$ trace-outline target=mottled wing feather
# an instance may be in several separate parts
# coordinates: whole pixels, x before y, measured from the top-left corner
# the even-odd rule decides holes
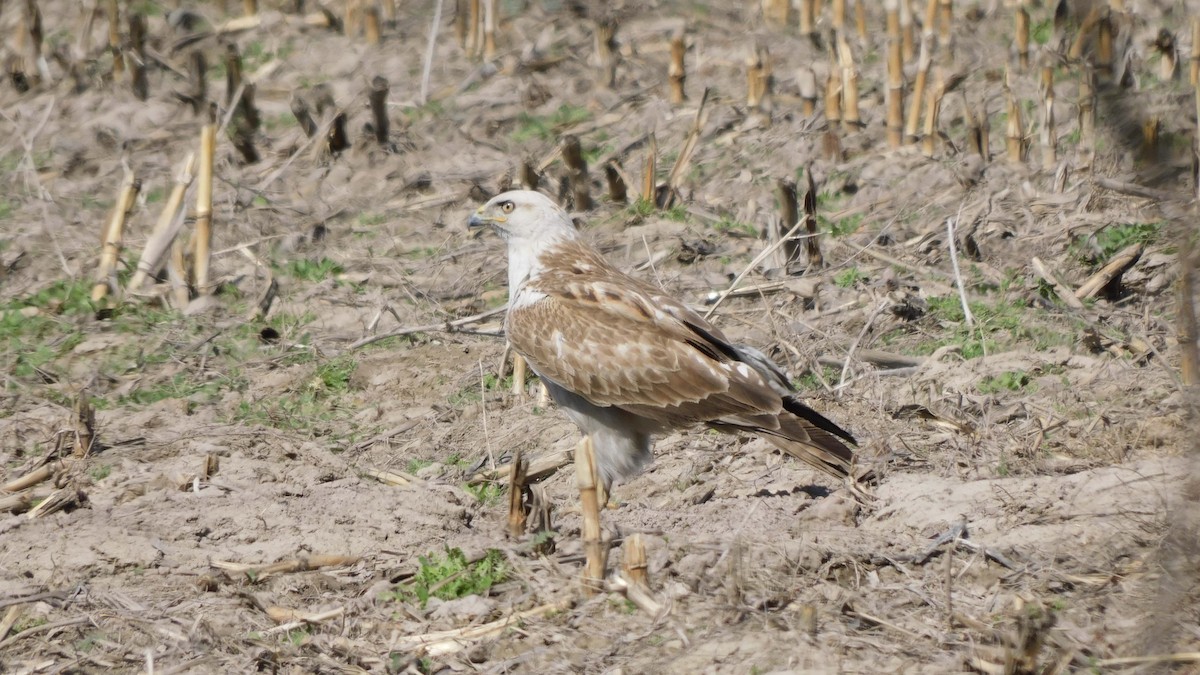
[[[595,405],[620,407],[671,426],[693,424],[728,415],[749,414],[782,409],[778,398],[766,388],[757,373],[745,365],[715,361],[687,341],[676,326],[659,324],[631,309],[627,303],[611,301],[619,289],[606,287],[610,302],[589,303],[570,295],[549,294],[536,303],[511,310],[507,324],[508,337],[515,350],[523,355],[535,371]]]

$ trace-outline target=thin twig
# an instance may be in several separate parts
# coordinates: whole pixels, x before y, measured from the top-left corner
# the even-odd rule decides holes
[[[838,390],[845,386],[847,376],[854,353],[862,339],[868,331],[877,317],[885,308],[891,304],[891,300],[884,298],[868,317],[864,325],[849,348],[848,352],[843,364],[838,385],[833,389]]]
[[[356,350],[379,341],[394,337],[398,337],[416,333],[441,331],[448,332],[457,332],[455,329],[468,324],[478,322],[504,312],[508,309],[506,305],[482,313],[456,320],[418,326],[410,326],[386,333],[365,337],[354,342],[346,350],[351,351]]]
[[[798,231],[805,226],[804,220],[800,220],[783,236],[768,246],[753,259],[735,278],[730,285],[713,303],[703,318],[709,319],[723,301],[732,294],[749,272],[754,269],[771,255],[786,242],[796,239],[801,239],[817,235],[797,235]]]
[[[974,318],[969,307],[958,261],[956,246],[955,229],[957,217],[955,218],[948,218],[946,222],[948,241],[948,245],[954,276],[964,315],[964,318],[968,328],[973,329],[974,325]]]
[[[57,621],[27,628],[7,638],[0,642],[0,650],[19,640],[26,637],[45,632],[49,632],[57,629],[91,622],[90,617],[84,616]]]
[[[420,91],[420,103],[422,106],[427,103],[431,72],[437,37],[439,30],[443,6],[443,0],[436,0],[434,14],[430,30],[426,52],[424,56],[422,77]]]
[[[345,610],[342,606],[332,610],[312,615],[299,620],[293,621],[279,625],[261,632],[263,636],[280,633],[284,633],[306,625],[311,625],[342,616]]]

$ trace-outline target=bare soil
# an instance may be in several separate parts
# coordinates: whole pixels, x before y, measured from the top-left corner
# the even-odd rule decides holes
[[[823,86],[830,65],[823,45],[763,21],[757,3],[617,3],[619,60],[614,88],[597,85],[591,22],[560,2],[503,2],[495,62],[473,60],[454,38],[454,3],[445,3],[423,104],[422,64],[433,3],[405,3],[379,46],[302,22],[264,1],[260,26],[179,45],[191,31],[168,25],[164,3],[132,3],[148,16],[150,99],[138,101],[125,81],[112,81],[104,17],[96,19],[77,88],[58,60],[47,61],[52,80],[21,93],[11,79],[0,85],[0,366],[0,481],[7,483],[63,456],[66,468],[0,521],[0,672],[1055,672],[1145,669],[1113,658],[1195,651],[1200,635],[1195,560],[1163,555],[1163,539],[1194,523],[1181,496],[1196,432],[1180,382],[1175,296],[1177,236],[1187,231],[1195,112],[1188,79],[1162,81],[1152,40],[1168,27],[1188,54],[1188,2],[1133,3],[1112,18],[1134,81],[1099,73],[1095,153],[1082,147],[1077,121],[1078,63],[1055,63],[1058,164],[1041,170],[1037,72],[1012,70],[1011,87],[1025,109],[1029,158],[1019,165],[1004,160],[1004,63],[1013,63],[1011,9],[999,3],[955,2],[953,60],[939,49],[937,62],[966,77],[945,100],[935,156],[884,142],[885,48],[882,8],[868,2],[869,38],[854,37],[864,125],[844,131],[801,112],[797,71],[810,66]],[[555,552],[535,556],[531,539],[507,540],[505,487],[467,483],[475,468],[501,463],[518,448],[535,458],[573,449],[578,433],[555,409],[538,407],[534,382],[511,394],[498,313],[452,327],[448,322],[502,308],[506,297],[503,243],[466,233],[465,218],[530,160],[554,194],[564,171],[554,152],[562,133],[577,134],[591,163],[596,208],[578,214],[581,226],[612,260],[701,308],[765,248],[779,180],[816,179],[825,268],[782,270],[773,256],[738,283],[761,291],[725,299],[712,316],[730,336],[765,350],[787,368],[811,405],[851,430],[881,479],[869,506],[758,440],[695,431],[659,439],[654,467],[616,490],[604,520],[615,542],[638,531],[648,540],[650,592],[667,610],[654,617],[617,594],[581,595],[578,500],[569,464],[541,482],[554,509]],[[166,283],[105,312],[88,302],[100,236],[127,164],[143,184],[124,239],[121,278],[126,280],[202,122],[179,98],[191,49],[220,64],[224,40],[239,46],[264,124],[255,138],[262,160],[248,165],[223,133],[218,144],[213,267],[220,289],[182,309],[166,306]],[[680,151],[705,87],[711,87],[709,115],[674,209],[619,205],[604,197],[603,162],[620,160],[636,194],[651,133],[663,181]],[[449,549],[502,552],[507,578],[478,595],[424,604],[407,592],[413,574]],[[325,83],[346,116],[351,148],[331,157],[298,128],[288,101]],[[1079,309],[1069,309],[1033,268],[1034,256],[1074,290],[1124,247],[1146,244],[1132,267]],[[445,654],[428,654],[407,637],[476,625],[568,600]],[[71,55],[83,22],[76,2],[42,1],[47,50]],[[745,60],[756,40],[770,49],[775,93],[766,112],[746,109]],[[687,19],[687,104],[673,108],[665,96],[670,34]],[[83,394],[96,408],[97,444],[85,458],[71,457],[73,403]],[[366,95],[376,74],[390,81],[388,146],[375,143]],[[1069,26],[1055,33],[1052,7],[1031,7],[1036,42],[1070,41],[1088,3],[1070,3]],[[963,102],[990,115],[990,158],[969,154]],[[1097,186],[1098,176],[1166,193],[1158,200]],[[0,32],[13,36],[22,3],[0,4]],[[279,294],[266,317],[248,318],[272,278]],[[208,2],[197,7],[200,33],[226,20]],[[222,69],[211,67],[209,97],[226,104]],[[1140,131],[1151,117],[1159,122],[1158,147],[1143,147]],[[956,218],[957,279],[951,261],[946,219]],[[410,474],[403,486],[377,480],[378,470]],[[286,626],[293,612],[333,616]],[[957,289],[960,279],[974,319],[968,324]],[[896,371],[879,352],[913,360]],[[356,340],[421,327],[359,347]],[[67,501],[59,511],[38,505],[49,496]]]

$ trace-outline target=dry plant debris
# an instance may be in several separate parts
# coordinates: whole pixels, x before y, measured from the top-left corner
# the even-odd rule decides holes
[[[770,672],[1187,672],[1198,663],[1200,508],[1195,307],[1200,19],[1193,3],[861,1],[582,3],[523,0],[131,3],[24,0],[0,3],[0,655],[1,672]],[[660,439],[655,468],[608,495],[601,539],[614,561],[586,599],[573,427],[504,365],[501,325],[507,288],[498,248],[467,236],[463,222],[483,199],[514,185],[541,189],[584,211],[589,235],[614,261],[711,313],[725,332],[770,354],[821,409],[850,424],[881,484],[869,511],[762,442],[690,433]],[[519,499],[506,499],[515,456],[526,466]]]

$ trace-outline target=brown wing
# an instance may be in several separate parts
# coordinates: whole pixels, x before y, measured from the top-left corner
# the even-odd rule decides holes
[[[582,246],[541,258],[546,267],[527,289],[543,295],[538,301],[511,309],[505,324],[509,340],[539,374],[596,405],[618,407],[673,428],[701,423],[720,429],[741,430],[764,435],[773,444],[835,477],[848,476],[854,454],[836,437],[855,442],[850,434],[788,394],[789,384],[777,370],[759,363],[765,356],[745,353],[689,308],[612,268],[597,254]]]
[[[726,416],[780,411],[783,403],[754,370],[743,364],[718,361],[674,325],[655,322],[653,313],[644,316],[636,304],[613,300],[619,292],[614,288],[595,289],[606,301],[589,302],[567,295],[549,295],[533,304],[511,310],[506,325],[508,338],[517,352],[522,354],[536,372],[596,405],[620,407],[671,426],[685,426]]]

